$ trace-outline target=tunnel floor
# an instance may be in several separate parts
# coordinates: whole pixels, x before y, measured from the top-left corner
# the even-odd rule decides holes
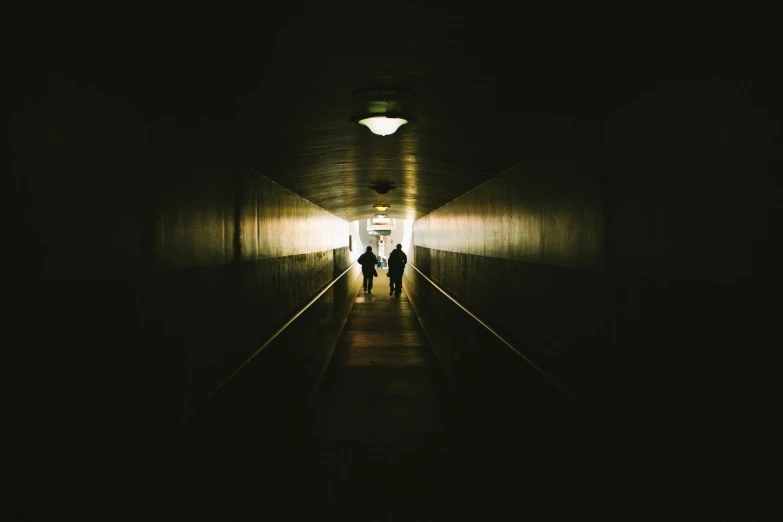
[[[382,521],[462,519],[471,512],[477,514],[479,499],[470,495],[471,467],[453,428],[449,392],[407,295],[389,296],[384,271],[379,271],[374,292],[367,293],[360,289],[315,402],[313,416],[306,439],[292,468],[292,491],[306,493],[307,502],[290,502],[295,520],[377,520]]]
[[[289,433],[288,440],[278,453],[285,472],[279,475],[261,460],[244,462],[248,477],[273,477],[251,488],[232,509],[239,514],[231,520],[360,521],[364,522],[512,520],[519,521],[568,521],[599,512],[596,491],[607,491],[594,460],[603,453],[598,447],[574,443],[584,438],[564,429],[559,437],[551,430],[542,430],[525,406],[495,397],[488,401],[476,400],[453,389],[444,376],[404,288],[401,296],[389,296],[385,271],[380,270],[373,293],[358,290],[308,418]],[[215,508],[226,505],[221,499],[215,499]],[[585,454],[594,461],[580,462]]]

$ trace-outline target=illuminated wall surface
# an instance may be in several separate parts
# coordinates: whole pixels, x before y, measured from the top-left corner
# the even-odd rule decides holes
[[[526,355],[555,376],[567,382],[567,387],[608,415],[612,416],[614,397],[611,352],[603,341],[607,333],[606,289],[602,287],[605,249],[605,228],[602,185],[599,175],[597,132],[593,129],[568,138],[522,162],[414,223],[413,230],[413,263],[517,346],[524,347]],[[453,316],[452,323],[461,319]]]
[[[239,186],[232,184],[233,179],[213,178],[208,191],[202,186],[184,184],[164,195],[156,239],[156,257],[160,265],[167,268],[194,266],[206,266],[231,262],[237,254],[244,260],[262,259],[312,253],[348,246],[348,223],[251,170],[240,173]],[[235,228],[238,224],[239,243],[235,249]],[[237,208],[232,204],[236,196],[239,200]]]
[[[352,249],[349,254],[350,261],[352,262],[357,260],[359,256],[363,253],[367,245],[366,241],[370,238],[365,239],[361,232],[364,231],[364,235],[366,235],[366,228],[364,219],[355,221],[349,222],[349,232],[352,238]]]
[[[86,87],[76,73],[52,76],[47,92],[14,110],[9,121],[16,152],[8,162],[14,181],[14,237],[22,256],[4,256],[10,287],[5,294],[13,309],[1,345],[16,347],[8,354],[13,373],[5,380],[28,398],[8,413],[18,420],[18,486],[37,492],[41,474],[52,476],[53,503],[67,502],[68,493],[58,493],[60,480],[86,488],[100,479],[102,466],[124,469],[129,459],[173,425],[349,264],[349,224],[216,150],[216,136],[201,126],[145,117],[137,106]],[[345,296],[348,278],[343,278],[292,328],[277,349],[265,350],[249,373],[259,385],[254,396],[269,399],[291,397],[311,384],[319,357],[313,339]],[[37,455],[38,468],[25,455]]]
[[[757,474],[753,463],[767,460],[766,447],[772,447],[772,382],[779,381],[763,363],[777,333],[779,292],[783,287],[772,223],[779,217],[780,169],[770,158],[781,157],[781,127],[765,108],[779,99],[748,53],[736,52],[652,86],[648,91],[583,128],[582,133],[546,149],[415,222],[415,265],[487,322],[580,399],[613,420],[623,439],[716,504],[735,497],[745,478]],[[448,328],[464,320],[464,314],[436,296],[421,279],[408,272],[408,291],[417,292],[422,302],[445,303],[432,317]],[[618,482],[633,475],[634,464],[620,463],[615,470]],[[474,375],[472,368],[463,368],[463,375]]]
[[[512,168],[429,215],[415,222],[416,245],[451,252],[571,267],[596,268],[601,266],[603,251],[603,220],[600,196],[600,186],[597,182],[590,139],[582,137],[552,148]]]
[[[166,330],[176,333],[176,339],[198,338],[200,342],[184,347],[191,372],[188,381],[189,395],[196,399],[209,391],[209,387],[255,346],[262,344],[286,319],[296,312],[350,263],[348,248],[349,224],[249,168],[238,170],[223,177],[221,166],[212,166],[212,172],[202,167],[210,162],[201,162],[201,172],[180,167],[161,191],[155,230],[155,268],[169,280],[168,290],[159,297],[162,304],[152,304],[152,313],[164,317],[170,314],[165,307],[181,309],[184,296],[192,295],[199,289],[195,302],[203,304],[178,320],[167,320]],[[231,324],[236,321],[240,334],[232,339],[234,346],[222,344],[219,339],[225,335],[213,330],[217,316]],[[322,323],[329,319],[335,296],[331,290],[319,303]],[[193,313],[205,317],[206,323],[193,322]]]

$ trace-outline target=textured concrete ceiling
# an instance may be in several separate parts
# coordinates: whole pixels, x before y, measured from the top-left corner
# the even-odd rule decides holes
[[[206,129],[228,155],[348,221],[372,216],[375,202],[391,204],[390,217],[418,219],[534,153],[584,120],[591,120],[631,96],[665,71],[690,60],[701,44],[689,40],[687,25],[660,18],[532,17],[519,11],[473,8],[469,10],[408,8],[387,4],[342,11],[330,6],[312,11],[293,4],[274,12],[260,5],[250,12],[227,7],[151,12],[136,10],[103,13],[67,11],[74,23],[65,28],[50,21],[49,30],[68,35],[62,42],[74,66],[83,66],[181,124]],[[408,90],[416,95],[408,109],[417,119],[386,138],[348,120],[360,114],[352,92],[372,88]],[[378,181],[394,182],[397,187],[382,197],[368,186]]]
[[[274,89],[277,107],[269,111],[269,101],[250,96],[248,109],[243,116],[250,162],[255,169],[341,217],[351,220],[372,216],[374,202],[389,203],[391,217],[418,218],[448,202],[537,151],[567,130],[582,117],[589,117],[645,69],[658,67],[665,58],[668,27],[654,23],[549,19],[504,20],[501,13],[483,18],[477,13],[418,10],[385,22],[362,24],[361,16],[329,16],[314,20],[298,20],[295,33],[284,39],[282,55],[273,61],[279,68]],[[408,109],[418,120],[385,137],[375,136],[364,127],[348,122],[359,113],[350,93],[367,88],[398,88],[416,94]],[[389,181],[398,186],[382,197],[368,187],[372,182]]]

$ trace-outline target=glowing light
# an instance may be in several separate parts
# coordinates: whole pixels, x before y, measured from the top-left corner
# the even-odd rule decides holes
[[[413,220],[406,220],[408,219],[402,221],[403,227],[403,237],[401,241],[403,251],[405,251],[410,259],[413,259],[413,249],[414,245],[413,236],[413,227],[414,223]]]
[[[365,252],[365,246],[362,244],[360,232],[360,228],[361,222],[357,220],[349,223],[349,230],[353,238],[353,250],[349,252],[349,257],[352,262],[357,260],[359,256]]]
[[[385,212],[389,207],[388,205],[377,205],[373,208],[375,208],[381,213]]]
[[[358,123],[367,126],[374,134],[384,136],[392,134],[401,126],[409,122],[405,119],[401,118],[389,118],[385,116],[375,116],[359,120]]]

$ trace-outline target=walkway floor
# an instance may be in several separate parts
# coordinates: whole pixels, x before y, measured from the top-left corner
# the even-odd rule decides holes
[[[471,512],[478,516],[475,489],[470,482],[478,479],[470,468],[449,425],[449,397],[438,366],[406,294],[389,296],[384,271],[379,271],[374,292],[367,293],[360,289],[315,403],[308,450],[301,453],[294,480],[302,489],[302,502],[293,518],[300,520],[424,521],[473,519]]]

